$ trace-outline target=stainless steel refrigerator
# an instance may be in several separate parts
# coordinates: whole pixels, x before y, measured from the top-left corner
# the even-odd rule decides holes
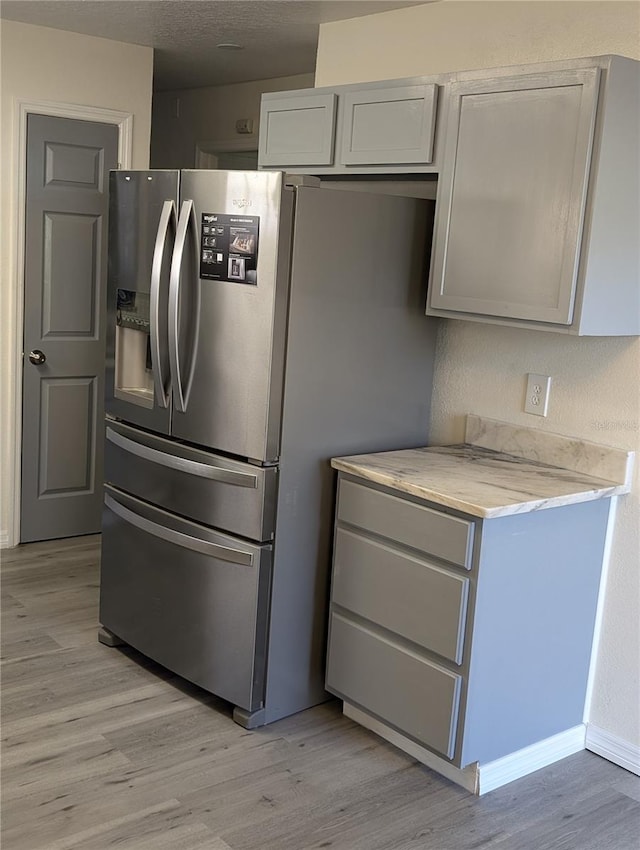
[[[112,172],[110,178],[108,324],[105,479],[100,598],[101,641],[129,644],[162,665],[232,704],[234,720],[250,729],[324,701],[324,660],[334,492],[330,457],[427,443],[436,325],[423,314],[433,217],[433,202],[326,188],[313,178],[288,177],[280,172],[187,171]]]

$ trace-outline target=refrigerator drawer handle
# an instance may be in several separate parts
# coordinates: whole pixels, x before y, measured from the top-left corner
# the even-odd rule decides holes
[[[170,270],[169,303],[169,363],[174,395],[175,411],[182,413],[186,412],[192,385],[197,353],[200,319],[200,303],[199,252],[197,241],[197,228],[193,200],[184,200],[182,204],[177,225],[175,245]],[[188,283],[194,290],[194,302],[191,319],[191,330],[187,331],[184,326],[180,303],[180,293],[183,282],[183,265],[185,261],[185,248],[190,228],[192,233],[193,251],[187,259],[192,265]],[[189,337],[190,350],[181,364],[181,336]],[[181,373],[186,361],[186,377]]]
[[[150,338],[152,371],[157,401],[160,408],[167,408],[169,403],[168,378],[163,372],[163,365],[168,359],[166,354],[167,338],[160,339],[160,295],[161,277],[168,232],[171,226],[174,234],[176,229],[176,214],[174,200],[165,200],[163,206],[158,226],[153,255],[150,285]],[[164,353],[161,346],[165,347]]]
[[[150,461],[166,467],[197,476],[242,487],[257,489],[258,485],[258,478],[255,474],[240,472],[210,465],[168,454],[162,451],[141,444],[118,433],[108,426],[106,432],[107,440],[128,452]]]
[[[110,510],[126,522],[149,534],[184,548],[225,561],[247,566],[253,566],[253,557],[252,553],[223,546],[182,533],[153,522],[128,509],[106,493],[103,501]]]

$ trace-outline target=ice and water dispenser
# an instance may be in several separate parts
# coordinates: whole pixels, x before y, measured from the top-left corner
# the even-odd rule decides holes
[[[149,293],[124,289],[117,289],[115,356],[115,385],[114,389],[116,398],[150,408],[154,406],[154,388],[151,359],[150,330],[150,298]]]

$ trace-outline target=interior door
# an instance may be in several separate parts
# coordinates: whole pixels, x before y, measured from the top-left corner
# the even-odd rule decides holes
[[[93,533],[100,530],[103,459],[103,407],[105,352],[105,291],[107,252],[108,171],[117,165],[118,130],[115,125],[36,115],[28,116],[27,141],[24,345],[23,388],[21,542]]]

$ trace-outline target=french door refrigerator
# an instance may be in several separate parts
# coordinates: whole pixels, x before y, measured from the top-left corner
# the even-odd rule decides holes
[[[111,172],[110,181],[108,328],[105,475],[100,601],[101,641],[112,644],[127,643],[174,672],[231,703],[235,721],[250,729],[327,700],[323,685],[329,568],[334,496],[330,457],[426,444],[428,433],[435,327],[423,314],[434,205],[429,201],[327,188],[314,178],[287,177],[282,172],[188,171]]]

